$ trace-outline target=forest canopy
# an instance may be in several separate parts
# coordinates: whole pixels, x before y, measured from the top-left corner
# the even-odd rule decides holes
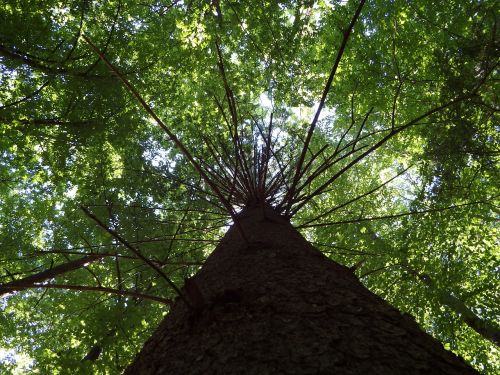
[[[304,237],[334,261],[352,268],[364,285],[402,311],[414,317],[421,327],[484,374],[500,371],[500,313],[498,133],[498,10],[496,1],[447,1],[377,0],[365,1],[307,0],[273,1],[165,0],[55,1],[3,0],[0,9],[0,373],[91,373],[118,374],[129,364],[169,309],[185,279],[195,274],[243,207],[263,200],[288,216]]]

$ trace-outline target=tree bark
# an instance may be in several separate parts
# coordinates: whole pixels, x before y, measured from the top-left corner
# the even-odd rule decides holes
[[[440,343],[422,331],[411,317],[401,313],[364,287],[349,269],[330,260],[305,240],[286,219],[278,215],[270,208],[247,208],[237,218],[248,242],[244,241],[239,231],[232,226],[200,271],[188,281],[183,289],[191,308],[179,299],[125,373],[130,375],[165,374],[476,374],[461,358],[445,350]]]

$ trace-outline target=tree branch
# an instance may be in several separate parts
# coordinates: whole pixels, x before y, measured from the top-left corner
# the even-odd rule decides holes
[[[291,200],[294,195],[295,188],[300,178],[300,175],[303,174],[302,167],[309,145],[311,139],[315,128],[322,110],[325,104],[327,96],[332,85],[335,75],[349,38],[365,3],[365,0],[361,0],[347,28],[344,32],[342,41],[325,87],[315,115],[310,125],[301,154],[297,163],[294,179],[290,188],[289,202],[286,209],[286,214],[288,214],[292,204]]]
[[[297,226],[296,228],[302,228],[319,227],[337,225],[358,223],[368,221],[397,218],[405,216],[416,215],[435,212],[439,212],[443,211],[462,207],[475,204],[480,204],[485,202],[482,201],[471,202],[462,204],[439,208],[435,208],[424,210],[410,212],[406,212],[390,215],[377,216],[373,217],[361,218],[340,221],[312,224],[305,224]]]
[[[145,263],[149,266],[161,276],[172,288],[187,305],[190,306],[192,305],[187,300],[180,290],[166,274],[152,261],[147,258],[136,248],[123,238],[115,231],[107,226],[99,219],[86,208],[82,205],[80,207],[85,214],[90,218],[95,221],[98,225],[126,247]]]
[[[172,305],[173,301],[169,299],[164,298],[135,292],[104,287],[85,286],[79,285],[51,284],[41,284],[35,283],[31,284],[27,284],[23,285],[23,289],[34,289],[38,288],[51,289],[66,289],[82,291],[92,291],[108,293],[131,297],[135,298],[151,300],[155,301],[160,302],[167,305]],[[13,291],[17,291],[21,289],[12,288],[6,293],[10,293]],[[4,296],[2,294],[0,297]]]
[[[119,79],[138,101],[144,109],[155,121],[175,145],[188,160],[190,163],[214,192],[227,211],[231,216],[245,242],[249,242],[248,241],[239,223],[232,207],[218,188],[204,171],[200,165],[194,158],[185,146],[180,140],[166,125],[146,102],[135,88],[111,63],[99,49],[92,42],[86,35],[82,34],[82,36],[94,51],[105,64]]]
[[[319,220],[319,219],[324,217],[337,210],[347,206],[352,203],[372,194],[373,193],[391,182],[398,177],[402,175],[407,171],[414,165],[411,165],[400,172],[388,180],[384,182],[372,189],[356,197],[330,209],[313,218],[310,219],[304,223],[300,224],[303,226],[315,221]]]
[[[7,283],[0,284],[0,297],[13,291],[19,291],[26,289],[26,285],[43,282],[74,270],[84,267],[86,264],[94,262],[105,257],[107,255],[97,254],[92,254],[82,258],[59,265],[49,269],[27,277]]]

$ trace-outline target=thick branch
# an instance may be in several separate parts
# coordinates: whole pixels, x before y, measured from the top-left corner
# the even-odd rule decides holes
[[[500,327],[489,321],[481,318],[477,315],[460,299],[447,290],[439,288],[434,282],[428,274],[419,272],[408,265],[405,259],[405,264],[398,264],[402,267],[410,274],[422,282],[434,293],[441,304],[446,306],[456,313],[462,321],[479,334],[499,346],[500,346]],[[374,240],[375,239],[378,247],[383,249],[384,248],[391,249],[391,245],[387,243],[384,239],[375,234],[371,229],[369,232]]]
[[[82,258],[59,265],[52,268],[27,277],[0,285],[0,297],[1,297],[14,291],[20,291],[26,289],[26,285],[31,285],[35,283],[41,283],[71,271],[79,269],[90,263],[94,262],[103,258],[108,255],[98,254],[92,254]]]
[[[485,338],[500,346],[500,328],[492,323],[477,316],[471,309],[467,307],[463,301],[456,297],[448,291],[438,288],[430,277],[429,275],[414,271],[414,275],[427,286],[435,292],[440,303],[447,306],[457,314],[461,319],[465,323],[471,328]]]

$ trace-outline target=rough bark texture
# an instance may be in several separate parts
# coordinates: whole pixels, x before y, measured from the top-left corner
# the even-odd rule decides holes
[[[422,331],[410,317],[402,314],[365,288],[350,270],[329,260],[303,238],[287,221],[267,208],[265,218],[262,209],[247,209],[240,216],[240,223],[250,243],[244,243],[236,227],[231,228],[200,271],[190,281],[184,289],[195,308],[190,309],[179,299],[125,374],[131,375],[166,374],[448,374],[472,374],[476,373],[459,358],[443,349],[441,344]]]

